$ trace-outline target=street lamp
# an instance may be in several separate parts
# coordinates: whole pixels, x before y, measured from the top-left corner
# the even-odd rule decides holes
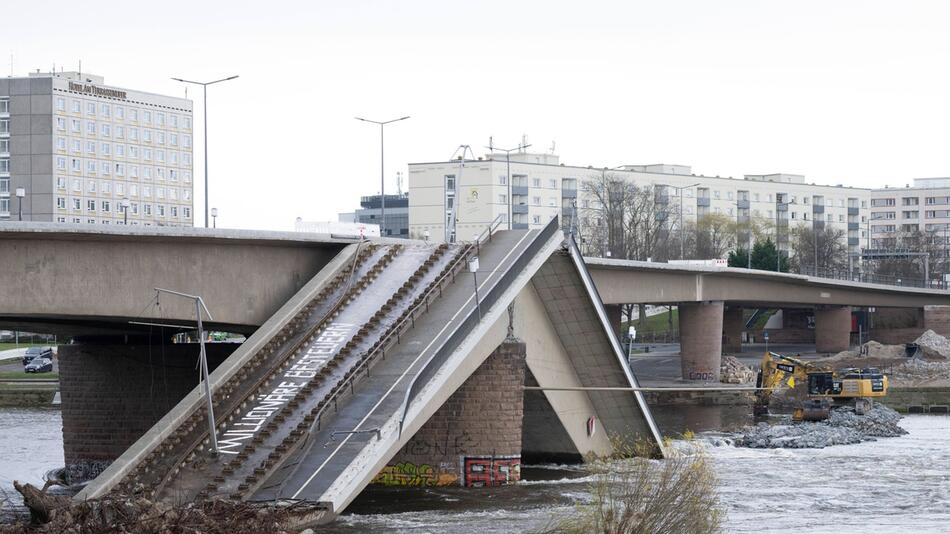
[[[218,215],[218,209],[216,208],[212,208],[211,210],[211,214],[213,221],[213,228],[217,229],[216,228],[216,218]]]
[[[22,221],[22,202],[24,197],[26,193],[24,188],[16,188],[15,195],[18,199],[19,206],[18,211],[18,217],[19,221]]]
[[[123,225],[128,225],[128,211],[131,203],[129,199],[126,197],[119,201],[123,211],[124,216],[123,217]]]
[[[508,193],[507,197],[508,202],[507,211],[508,227],[509,231],[513,228],[512,223],[512,207],[513,203],[512,198],[512,184],[510,168],[510,153],[514,151],[520,151],[532,146],[529,144],[522,144],[517,147],[508,149],[500,148],[494,146],[491,142],[487,148],[492,152],[497,151],[505,152],[506,156],[507,177]]]
[[[207,103],[207,86],[218,83],[235,79],[239,77],[237,74],[229,77],[209,82],[200,82],[187,80],[180,78],[170,78],[176,81],[189,84],[200,85],[203,89],[204,140],[204,201],[205,205],[204,214],[204,225],[207,229],[208,217],[208,138]]]
[[[381,178],[381,193],[380,197],[381,201],[381,233],[384,238],[386,234],[385,207],[385,197],[384,184],[385,180],[384,167],[384,125],[408,119],[410,116],[403,117],[386,121],[378,121],[357,117],[355,119],[365,122],[376,124],[380,126],[380,130]]]
[[[683,190],[699,186],[698,182],[693,184],[684,186],[671,186],[667,185],[668,188],[678,190],[679,198],[679,220],[680,246],[681,251],[680,260],[684,259],[685,253],[684,240],[685,240],[683,220]]]

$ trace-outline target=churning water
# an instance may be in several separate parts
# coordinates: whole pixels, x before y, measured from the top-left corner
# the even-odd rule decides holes
[[[916,534],[950,532],[950,417],[915,415],[905,417],[900,424],[910,432],[905,436],[819,450],[758,450],[712,445],[724,435],[715,431],[702,434],[720,479],[720,496],[727,513],[726,532],[807,532],[812,533],[871,532],[878,534],[896,532]],[[486,489],[437,488],[398,489],[378,488],[368,490],[350,507],[350,512],[329,528],[336,533],[362,532],[462,534],[519,532],[545,526],[559,514],[569,514],[577,504],[588,500],[590,479],[579,466],[544,466],[523,468],[524,482],[515,486]],[[0,491],[11,492],[13,479],[41,485],[44,473],[63,464],[60,413],[56,410],[34,409],[6,409],[0,412]],[[677,414],[658,413],[662,429],[672,433],[680,431],[684,423],[695,429],[730,428],[738,424],[733,414],[709,413],[708,408],[689,416],[690,408],[677,408]]]

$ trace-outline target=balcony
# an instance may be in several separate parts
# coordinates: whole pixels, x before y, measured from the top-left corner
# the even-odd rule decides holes
[[[669,204],[669,198],[670,198],[668,194],[656,194],[655,197],[655,203],[660,204]]]
[[[776,210],[779,211],[783,211],[787,212],[788,210],[788,203],[777,203],[776,206]]]
[[[750,217],[747,215],[738,215],[737,218],[737,222],[740,224],[746,224],[750,222]]]
[[[527,214],[530,207],[526,204],[513,204],[511,208],[513,214]]]
[[[525,230],[529,229],[529,223],[513,222],[512,225],[512,229],[515,230]]]
[[[854,230],[858,230],[859,228],[859,223],[855,222],[850,222],[848,223],[847,224],[847,228],[849,231]]]
[[[749,209],[750,207],[750,201],[747,199],[741,199],[736,201],[737,207],[739,209]]]
[[[825,221],[824,221],[817,219],[813,220],[813,228],[816,230],[822,230],[824,229],[826,224]]]
[[[655,215],[655,220],[660,221],[666,221],[668,218],[668,212],[662,211],[661,212],[657,212]]]
[[[848,240],[848,245],[851,246],[857,246],[859,243],[859,238],[853,238],[849,237]]]
[[[847,214],[850,216],[854,216],[859,215],[859,208],[857,207],[848,207],[847,210]]]
[[[511,191],[512,195],[528,195],[528,185],[511,185]]]
[[[577,189],[563,189],[562,192],[562,198],[576,198],[577,196]]]
[[[815,214],[821,214],[825,212],[825,205],[813,204],[812,208],[812,212]]]
[[[697,206],[700,207],[709,207],[711,202],[709,197],[697,197]]]

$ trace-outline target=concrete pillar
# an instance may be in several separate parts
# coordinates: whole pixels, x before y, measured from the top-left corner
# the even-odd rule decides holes
[[[693,380],[719,382],[720,376],[724,306],[722,300],[713,302],[687,303],[679,305],[679,319],[682,378],[686,380]]]
[[[199,349],[197,344],[112,344],[103,339],[103,344],[84,343],[59,346],[58,353],[65,464],[73,480],[87,480],[96,476],[148,430],[198,384],[195,368]],[[209,366],[212,370],[240,345],[229,343],[209,343],[207,347]]]
[[[851,321],[851,308],[846,306],[820,306],[815,308],[815,336],[816,352],[823,353],[833,353],[848,350],[850,345]]]
[[[503,342],[442,406],[432,416],[374,479],[373,483],[392,486],[432,486],[459,485],[467,487],[497,486],[520,480],[523,410],[526,345],[519,341]]]
[[[723,323],[723,345],[722,350],[726,353],[737,353],[741,352],[742,344],[742,333],[745,327],[743,310],[742,308],[730,306],[724,310]]]
[[[623,332],[622,325],[623,318],[622,309],[622,305],[616,304],[605,304],[605,311],[616,335],[621,339],[625,336],[625,332]]]

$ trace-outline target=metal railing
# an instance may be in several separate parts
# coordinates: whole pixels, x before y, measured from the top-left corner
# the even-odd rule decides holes
[[[399,434],[401,434],[406,415],[411,404],[418,395],[422,386],[426,384],[479,322],[479,317],[476,307],[471,310],[449,338],[438,348],[419,370],[406,390],[400,422]],[[548,239],[560,230],[559,220],[555,217],[536,235],[507,271],[492,287],[481,301],[477,304],[486,310],[495,304],[510,284],[521,272],[534,255]],[[489,240],[491,233],[490,228],[488,232]]]
[[[812,266],[806,266],[799,269],[799,274],[813,277],[854,282],[906,287],[945,290],[949,289],[947,282],[937,279],[926,280],[921,277],[905,277],[889,275],[885,275],[863,272],[850,272],[846,269],[842,270],[836,269],[816,269]]]

